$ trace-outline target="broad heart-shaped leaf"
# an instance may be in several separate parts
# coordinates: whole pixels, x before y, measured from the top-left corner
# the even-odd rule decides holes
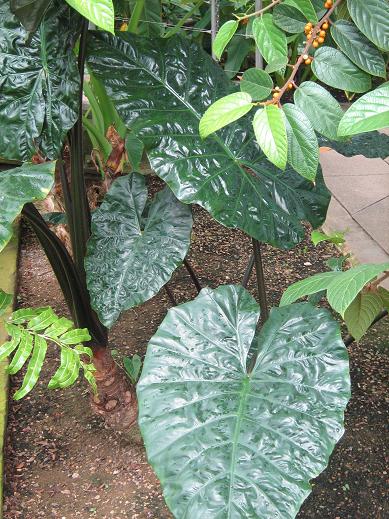
[[[389,82],[366,94],[353,103],[344,115],[339,125],[338,132],[338,136],[351,135],[389,127]]]
[[[110,327],[117,319],[122,311],[138,305],[154,296],[169,279],[185,257],[189,248],[192,220],[190,207],[179,202],[168,187],[156,195],[148,210],[146,218],[142,215],[146,204],[147,194],[144,176],[135,173],[131,175],[118,178],[113,184],[100,207],[94,213],[92,219],[92,232],[85,262],[88,289],[91,297],[92,305],[104,325]]]
[[[316,308],[306,303],[273,310],[253,346],[260,351],[251,374],[246,367],[248,354],[253,342],[259,310],[251,295],[240,286],[221,286],[215,290],[204,289],[195,300],[171,309],[149,344],[142,375],[137,387],[139,403],[139,421],[149,460],[161,482],[167,504],[176,518],[237,519],[291,519],[295,517],[301,504],[310,492],[309,480],[317,475],[325,468],[335,444],[343,434],[343,415],[350,393],[347,350],[341,340],[339,326],[326,310]]]
[[[317,77],[324,83],[335,88],[352,92],[363,93],[371,88],[371,76],[360,69],[339,50],[329,47],[321,47],[315,53],[312,65],[312,70]]]
[[[68,4],[76,10],[83,16],[99,27],[112,33],[114,33],[114,6],[112,0],[66,0]]]
[[[382,299],[378,293],[368,292],[360,292],[346,310],[344,316],[345,323],[350,334],[358,341],[359,341],[369,328],[383,307]]]
[[[223,53],[225,48],[238,29],[239,23],[237,20],[229,20],[222,25],[219,30],[213,43],[212,47],[216,58],[220,59]]]
[[[253,127],[257,141],[263,151],[269,160],[282,170],[286,167],[288,147],[285,122],[282,111],[276,105],[268,105],[256,111],[253,121]]]
[[[330,139],[337,140],[338,136],[337,132],[340,121],[343,116],[343,112],[339,104],[331,94],[323,87],[311,81],[305,81],[296,90],[294,94],[294,101],[296,105],[309,119],[315,130]]]
[[[248,93],[242,92],[235,92],[219,99],[208,108],[202,117],[199,124],[199,132],[201,137],[204,138],[218,130],[244,116],[253,106],[251,97]]]
[[[268,73],[263,70],[255,68],[250,68],[244,72],[241,80],[239,84],[241,91],[249,94],[255,100],[261,100],[267,98],[270,94],[272,90],[273,86],[273,82],[271,77]]]
[[[10,0],[10,8],[12,12],[18,19],[23,25],[28,32],[35,32],[39,25],[46,11],[53,0]]]
[[[342,20],[338,20],[335,24],[331,25],[331,35],[340,48],[349,58],[354,63],[361,69],[370,74],[386,78],[386,68],[384,58],[380,52],[358,29],[352,22]]]
[[[26,164],[20,167],[0,172],[0,252],[11,238],[13,233],[12,224],[21,211],[25,203],[44,199],[52,188],[54,181],[55,162],[36,165]]]
[[[353,20],[358,27],[377,47],[387,51],[389,50],[389,26],[388,22],[389,18],[389,5],[387,0],[347,0],[347,4],[349,12]]]
[[[268,64],[277,61],[282,61],[286,58],[287,62],[287,43],[285,33],[276,26],[273,22],[273,16],[270,14],[264,14],[253,21],[252,29],[254,38],[260,52]]]
[[[304,177],[312,181],[315,179],[319,163],[319,149],[316,135],[308,117],[297,107],[294,104],[288,103],[283,106],[283,112],[285,116],[286,129],[288,144],[288,161],[297,172]]]
[[[72,128],[78,117],[78,93],[80,82],[73,46],[78,36],[78,30],[81,18],[61,1],[56,0],[46,13],[37,32],[29,39],[28,34],[9,9],[9,0],[0,0],[0,135],[0,157],[28,162],[37,151],[42,155],[51,159],[57,159],[68,130]]]
[[[290,169],[283,174],[267,161],[255,142],[249,116],[245,117],[203,140],[199,137],[198,126],[200,118],[210,104],[231,92],[231,82],[227,79],[223,70],[198,46],[179,36],[158,41],[143,39],[124,32],[117,39],[100,32],[93,35],[90,41],[88,61],[90,69],[104,84],[125,124],[144,142],[152,168],[170,186],[177,198],[186,203],[197,203],[207,209],[216,220],[229,227],[240,228],[253,237],[281,248],[289,248],[300,241],[305,233],[299,221],[307,220],[316,228],[323,222],[330,197],[319,172],[315,186]]]

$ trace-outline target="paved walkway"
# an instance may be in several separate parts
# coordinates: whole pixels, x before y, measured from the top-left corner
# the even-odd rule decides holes
[[[374,263],[389,262],[389,156],[386,160],[378,159],[368,159],[360,155],[348,159],[333,150],[321,153],[321,162],[327,186],[333,194],[324,228],[325,232],[338,231],[346,231],[346,247],[357,263]],[[389,290],[389,279],[385,285]]]

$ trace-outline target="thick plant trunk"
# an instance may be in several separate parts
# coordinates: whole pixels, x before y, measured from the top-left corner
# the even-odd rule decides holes
[[[96,370],[94,374],[96,381],[98,394],[91,397],[92,409],[104,418],[105,423],[112,428],[123,431],[129,429],[136,423],[138,411],[135,389],[131,384],[124,372],[115,362],[108,348],[102,348],[94,352],[94,358],[93,360]]]

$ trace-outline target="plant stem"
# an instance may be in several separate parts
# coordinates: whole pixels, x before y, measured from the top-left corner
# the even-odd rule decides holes
[[[385,271],[382,275],[375,280],[371,282],[369,286],[370,288],[370,289],[378,287],[385,279],[389,278],[389,271]]]
[[[273,0],[272,3],[265,7],[252,13],[243,15],[243,16],[234,15],[237,19],[239,22],[247,19],[254,16],[258,16],[262,14],[273,7],[281,2],[281,0]]]
[[[261,313],[262,322],[264,322],[268,319],[269,315],[269,311],[267,301],[265,282],[265,278],[263,268],[260,246],[260,241],[253,239],[252,242],[253,243],[254,259],[256,273],[258,294]]]
[[[183,259],[185,260],[183,262],[195,286],[199,294],[202,288],[200,283],[195,272],[193,268],[187,259]]]
[[[72,203],[71,212],[72,214],[69,220],[71,224],[69,228],[74,260],[81,278],[85,278],[84,263],[84,259],[86,251],[86,246],[90,233],[90,211],[87,197],[84,173],[83,136],[82,113],[83,79],[84,75],[86,48],[86,42],[88,27],[88,21],[84,18],[82,27],[80,39],[78,63],[80,78],[79,105],[79,117],[75,125],[69,134],[71,158],[71,175],[70,190]]]
[[[245,288],[246,288],[254,266],[254,253],[252,253],[249,259],[249,261],[245,271],[244,274],[241,285]]]

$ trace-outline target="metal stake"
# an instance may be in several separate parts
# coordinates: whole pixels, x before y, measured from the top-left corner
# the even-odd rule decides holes
[[[187,259],[183,259],[185,260],[183,262],[195,286],[199,294],[200,290],[201,292],[202,287],[193,268]]]

